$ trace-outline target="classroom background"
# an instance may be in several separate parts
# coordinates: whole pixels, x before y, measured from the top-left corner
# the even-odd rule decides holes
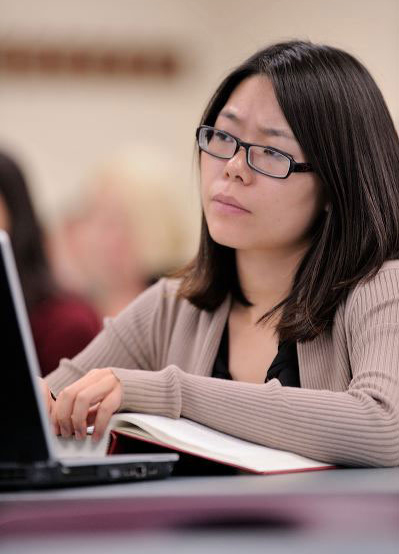
[[[297,38],[328,43],[354,53],[370,70],[382,90],[395,122],[399,127],[399,2],[395,0],[301,0],[91,0],[0,0],[0,148],[15,157],[25,171],[37,210],[46,232],[48,252],[54,272],[62,285],[87,297],[102,316],[117,313],[141,287],[186,262],[196,251],[199,228],[198,186],[194,148],[194,134],[202,112],[213,90],[227,72],[256,49],[275,41]]]

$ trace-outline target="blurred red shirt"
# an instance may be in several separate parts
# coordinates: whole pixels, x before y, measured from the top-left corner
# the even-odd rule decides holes
[[[61,358],[72,358],[82,350],[98,333],[102,327],[99,317],[92,307],[81,299],[72,295],[57,295],[39,303],[29,315],[31,324],[33,337],[36,348],[42,376],[46,375],[58,367]]]

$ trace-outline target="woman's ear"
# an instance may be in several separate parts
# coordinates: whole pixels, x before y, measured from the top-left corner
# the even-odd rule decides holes
[[[331,209],[331,204],[328,202],[327,202],[324,207],[324,211],[328,213]]]

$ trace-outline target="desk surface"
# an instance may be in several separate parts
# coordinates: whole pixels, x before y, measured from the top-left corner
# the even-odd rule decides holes
[[[323,529],[361,529],[366,524],[366,529],[399,529],[399,468],[377,469],[342,469],[262,476],[246,475],[215,477],[170,478],[165,480],[32,492],[4,493],[0,495],[0,531],[23,532],[39,528],[44,532],[54,528],[83,530],[91,521],[101,522],[103,529],[161,529],[176,526],[198,526],[215,525],[222,521],[228,525],[239,522],[241,526],[256,521],[260,526]],[[109,518],[110,510],[115,515]],[[79,518],[84,516],[84,525]]]
[[[209,477],[173,477],[166,480],[35,492],[0,493],[0,534],[7,553],[32,552],[63,554],[67,552],[104,553],[129,552],[133,542],[144,553],[230,552],[264,552],[266,544],[280,553],[295,551],[300,554],[348,552],[365,554],[377,550],[381,553],[396,552],[399,544],[399,468],[377,469],[343,469],[264,476],[245,475]]]

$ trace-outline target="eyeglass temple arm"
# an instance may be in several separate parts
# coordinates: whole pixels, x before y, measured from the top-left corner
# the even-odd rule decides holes
[[[313,168],[311,164],[309,163],[302,163],[294,162],[295,166],[294,164],[293,171],[296,172],[304,172],[313,171]]]

